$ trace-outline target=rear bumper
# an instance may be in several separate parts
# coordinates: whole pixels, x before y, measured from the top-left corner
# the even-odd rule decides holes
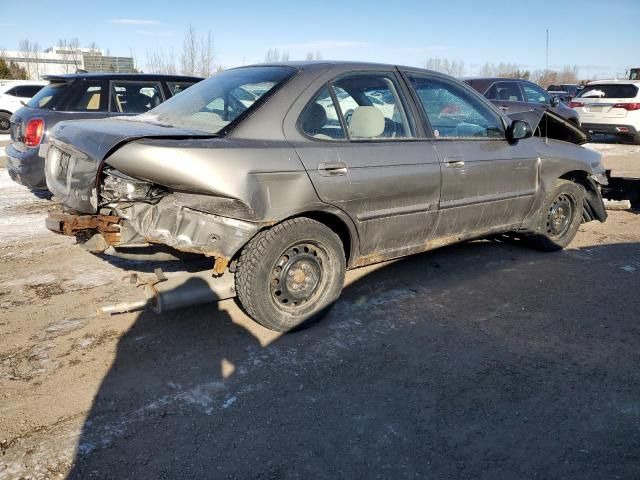
[[[590,133],[600,134],[604,134],[625,135],[634,136],[638,131],[635,126],[622,124],[610,123],[605,124],[603,123],[590,123],[586,122],[582,124],[582,128]]]
[[[13,181],[34,189],[47,189],[44,167],[45,159],[39,156],[39,148],[29,148],[24,151],[17,150],[11,143],[4,149],[7,157],[7,166],[8,172]]]
[[[136,202],[127,208],[124,217],[113,215],[78,215],[62,213],[50,213],[45,224],[49,230],[67,235],[73,235],[87,240],[99,233],[102,237],[99,242],[102,247],[93,250],[102,251],[109,246],[161,244],[182,252],[195,253],[222,260],[225,265],[260,229],[263,225],[205,213],[187,208],[177,203],[171,195],[155,204]]]

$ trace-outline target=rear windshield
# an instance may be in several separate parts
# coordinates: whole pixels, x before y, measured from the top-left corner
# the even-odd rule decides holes
[[[135,121],[144,121],[214,134],[219,132],[225,127],[254,107],[259,100],[295,74],[296,68],[281,66],[261,66],[233,69],[220,73],[191,87],[144,114],[135,117]]]
[[[51,83],[42,88],[40,91],[27,102],[27,106],[32,108],[53,109],[56,107],[67,88],[68,84],[63,82],[56,83]]]
[[[638,86],[627,84],[602,84],[596,85],[586,86],[578,96],[578,97],[583,98],[634,98],[638,95]]]

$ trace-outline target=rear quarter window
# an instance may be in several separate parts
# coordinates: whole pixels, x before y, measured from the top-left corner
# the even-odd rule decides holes
[[[599,85],[586,86],[578,96],[580,98],[635,98],[638,94],[638,87],[634,85],[626,84],[614,85],[616,84],[603,84]]]
[[[52,83],[45,86],[40,90],[27,102],[27,106],[31,108],[51,109],[55,109],[69,87],[67,83],[59,82],[61,83]]]

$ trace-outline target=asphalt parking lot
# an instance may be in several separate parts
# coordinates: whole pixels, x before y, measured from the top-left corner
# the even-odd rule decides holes
[[[208,478],[267,479],[302,478],[640,479],[640,217],[636,210],[612,211],[608,222],[584,224],[569,250],[552,254],[537,253],[507,239],[477,241],[350,272],[343,296],[325,320],[302,331],[282,336],[253,324],[232,301],[190,308],[160,316],[147,312],[107,316],[95,315],[97,306],[141,298],[141,293],[121,279],[132,270],[148,273],[157,265],[122,261],[92,255],[79,248],[72,239],[47,232],[42,221],[51,204],[10,181],[5,168],[0,172],[0,479],[29,478]],[[609,163],[640,161],[638,146],[599,144]],[[167,269],[170,276],[196,266],[176,262]]]

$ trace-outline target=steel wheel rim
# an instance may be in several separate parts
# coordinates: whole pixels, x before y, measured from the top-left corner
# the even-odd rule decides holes
[[[269,280],[270,284],[271,300],[281,309],[294,312],[311,304],[320,294],[326,281],[325,266],[328,262],[328,255],[322,247],[314,242],[303,241],[295,243],[283,251],[272,268]]]
[[[560,194],[554,201],[549,209],[547,217],[547,233],[553,237],[561,237],[568,231],[571,225],[574,213],[574,201],[568,194]]]
[[[10,122],[8,119],[4,118],[3,118],[1,119],[0,120],[0,130],[5,131],[9,130],[10,128]]]

